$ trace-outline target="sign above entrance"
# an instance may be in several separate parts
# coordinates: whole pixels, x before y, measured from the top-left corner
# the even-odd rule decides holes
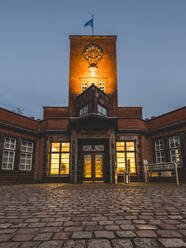
[[[99,152],[104,151],[104,145],[83,145],[83,151],[89,151],[87,152],[94,151],[101,151]]]

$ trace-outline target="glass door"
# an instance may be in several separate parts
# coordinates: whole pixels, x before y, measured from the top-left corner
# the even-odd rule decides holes
[[[91,179],[92,177],[92,158],[91,154],[85,154],[84,157],[84,178],[87,179]]]
[[[103,155],[101,154],[95,154],[94,158],[95,160],[95,164],[94,162],[95,166],[95,179],[96,179],[100,178],[99,179],[103,178]]]
[[[84,180],[96,181],[103,180],[103,154],[101,153],[90,153],[88,154],[84,154]]]

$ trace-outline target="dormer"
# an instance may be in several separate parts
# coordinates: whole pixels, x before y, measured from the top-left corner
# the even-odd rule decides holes
[[[94,85],[91,86],[78,96],[76,97],[75,101],[76,113],[76,117],[83,117],[87,115],[94,114],[104,116],[106,117],[109,116],[110,110],[110,99],[108,95],[107,95],[100,89]]]

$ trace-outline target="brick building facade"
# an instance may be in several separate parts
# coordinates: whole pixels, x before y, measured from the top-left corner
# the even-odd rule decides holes
[[[142,107],[119,107],[117,97],[116,40],[116,36],[70,36],[70,63],[69,86],[69,107],[44,107],[43,120],[35,120],[0,108],[0,182],[62,182],[81,183],[85,181],[103,181],[109,183],[114,183],[116,179],[121,180],[128,166],[132,180],[143,180],[143,164],[145,159],[150,163],[177,162],[181,179],[186,180],[186,107],[181,108],[157,117],[146,120],[142,119]]]

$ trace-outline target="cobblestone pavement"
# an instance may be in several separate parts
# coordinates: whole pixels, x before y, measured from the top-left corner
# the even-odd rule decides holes
[[[129,248],[186,247],[186,185],[177,186],[173,184],[150,184],[136,183],[129,186],[121,184],[116,185],[98,184],[69,185],[65,184],[48,184],[18,185],[0,186],[0,248],[25,248],[29,247],[50,248],[57,248],[61,247],[70,248],[79,248],[83,247],[92,248],[119,248],[124,247]]]

